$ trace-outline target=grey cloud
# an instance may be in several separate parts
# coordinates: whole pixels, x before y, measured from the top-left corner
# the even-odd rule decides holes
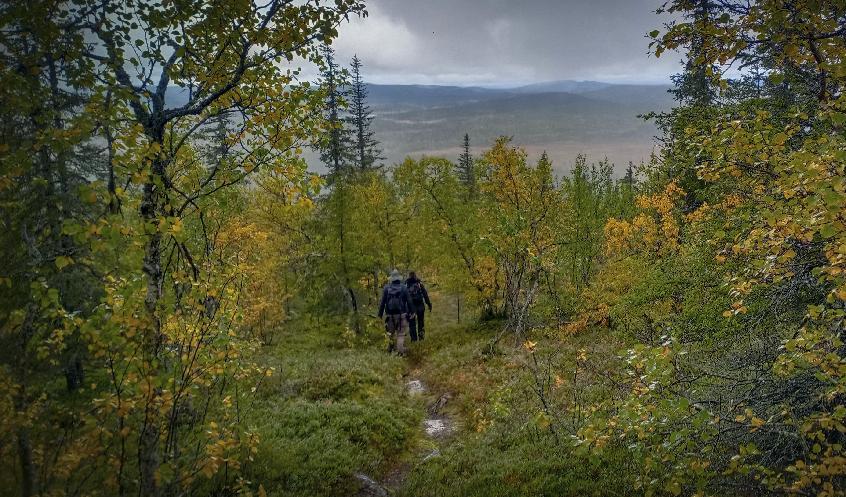
[[[343,26],[336,48],[340,57],[348,57],[357,52],[366,63],[368,79],[374,82],[505,85],[561,79],[587,79],[627,82],[667,82],[670,74],[678,71],[678,56],[667,55],[659,59],[649,55],[645,34],[667,20],[653,13],[662,0],[368,0],[371,17]]]

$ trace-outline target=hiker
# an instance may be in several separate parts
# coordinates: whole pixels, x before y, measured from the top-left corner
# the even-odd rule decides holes
[[[380,319],[386,314],[386,329],[390,338],[388,352],[396,351],[400,356],[405,354],[404,338],[408,325],[407,318],[412,309],[408,291],[402,280],[401,274],[394,268],[390,276],[390,283],[384,287],[378,313]]]
[[[427,292],[421,280],[417,278],[416,273],[412,271],[406,281],[406,288],[408,289],[411,305],[411,310],[409,318],[409,324],[411,340],[414,342],[419,340],[423,340],[425,323],[424,316],[426,305],[431,313],[432,305]]]

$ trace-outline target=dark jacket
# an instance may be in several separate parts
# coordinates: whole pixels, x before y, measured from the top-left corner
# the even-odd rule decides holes
[[[430,300],[426,289],[421,280],[414,278],[408,278],[405,284],[406,288],[410,289],[414,283],[419,283],[424,303],[431,309],[432,305]],[[412,307],[419,305],[410,300]]]
[[[397,282],[392,282],[384,287],[379,307],[378,315],[381,319],[386,310],[388,295],[388,291],[391,286],[399,287],[401,291],[399,296],[402,309],[400,313],[401,314],[411,313],[413,308],[407,288],[401,281],[395,281]]]

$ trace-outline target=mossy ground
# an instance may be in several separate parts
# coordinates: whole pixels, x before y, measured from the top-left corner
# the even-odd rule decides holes
[[[509,336],[493,347],[492,340],[502,328],[502,322],[455,322],[455,314],[442,299],[436,299],[425,340],[412,346],[407,359],[385,354],[378,328],[368,327],[367,337],[341,339],[343,326],[326,324],[281,333],[275,346],[265,348],[266,361],[277,369],[274,375],[259,388],[248,418],[261,437],[260,449],[250,470],[250,478],[273,496],[315,495],[320,496],[355,495],[360,484],[353,476],[361,472],[384,484],[394,494],[404,496],[624,495],[624,476],[632,470],[622,452],[617,461],[577,456],[565,430],[554,430],[543,420],[526,351]],[[563,376],[575,366],[575,355],[584,347],[596,349],[598,337],[590,334],[563,339],[548,337],[540,339],[537,352],[543,356],[549,371],[560,371]],[[444,440],[428,440],[421,429],[427,406],[445,393],[451,396],[441,414],[453,421],[457,431]],[[408,395],[405,383],[417,377],[428,387],[425,395]],[[437,447],[440,455],[422,460]],[[594,388],[581,395],[603,395]],[[553,395],[571,395],[566,387]]]

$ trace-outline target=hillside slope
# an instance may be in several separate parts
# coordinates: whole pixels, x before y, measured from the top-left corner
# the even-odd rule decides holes
[[[371,99],[376,117],[374,128],[377,137],[382,143],[388,164],[400,161],[407,155],[432,155],[457,156],[464,132],[470,134],[475,151],[487,147],[498,135],[512,135],[516,144],[526,147],[530,154],[537,155],[546,149],[560,171],[566,170],[578,153],[585,153],[592,161],[606,157],[618,164],[647,160],[653,149],[654,124],[638,117],[650,111],[669,109],[673,101],[662,86],[610,85],[588,88],[577,94],[565,92],[533,92],[523,88],[516,90],[489,90],[473,88],[417,87],[395,87],[373,86]]]

